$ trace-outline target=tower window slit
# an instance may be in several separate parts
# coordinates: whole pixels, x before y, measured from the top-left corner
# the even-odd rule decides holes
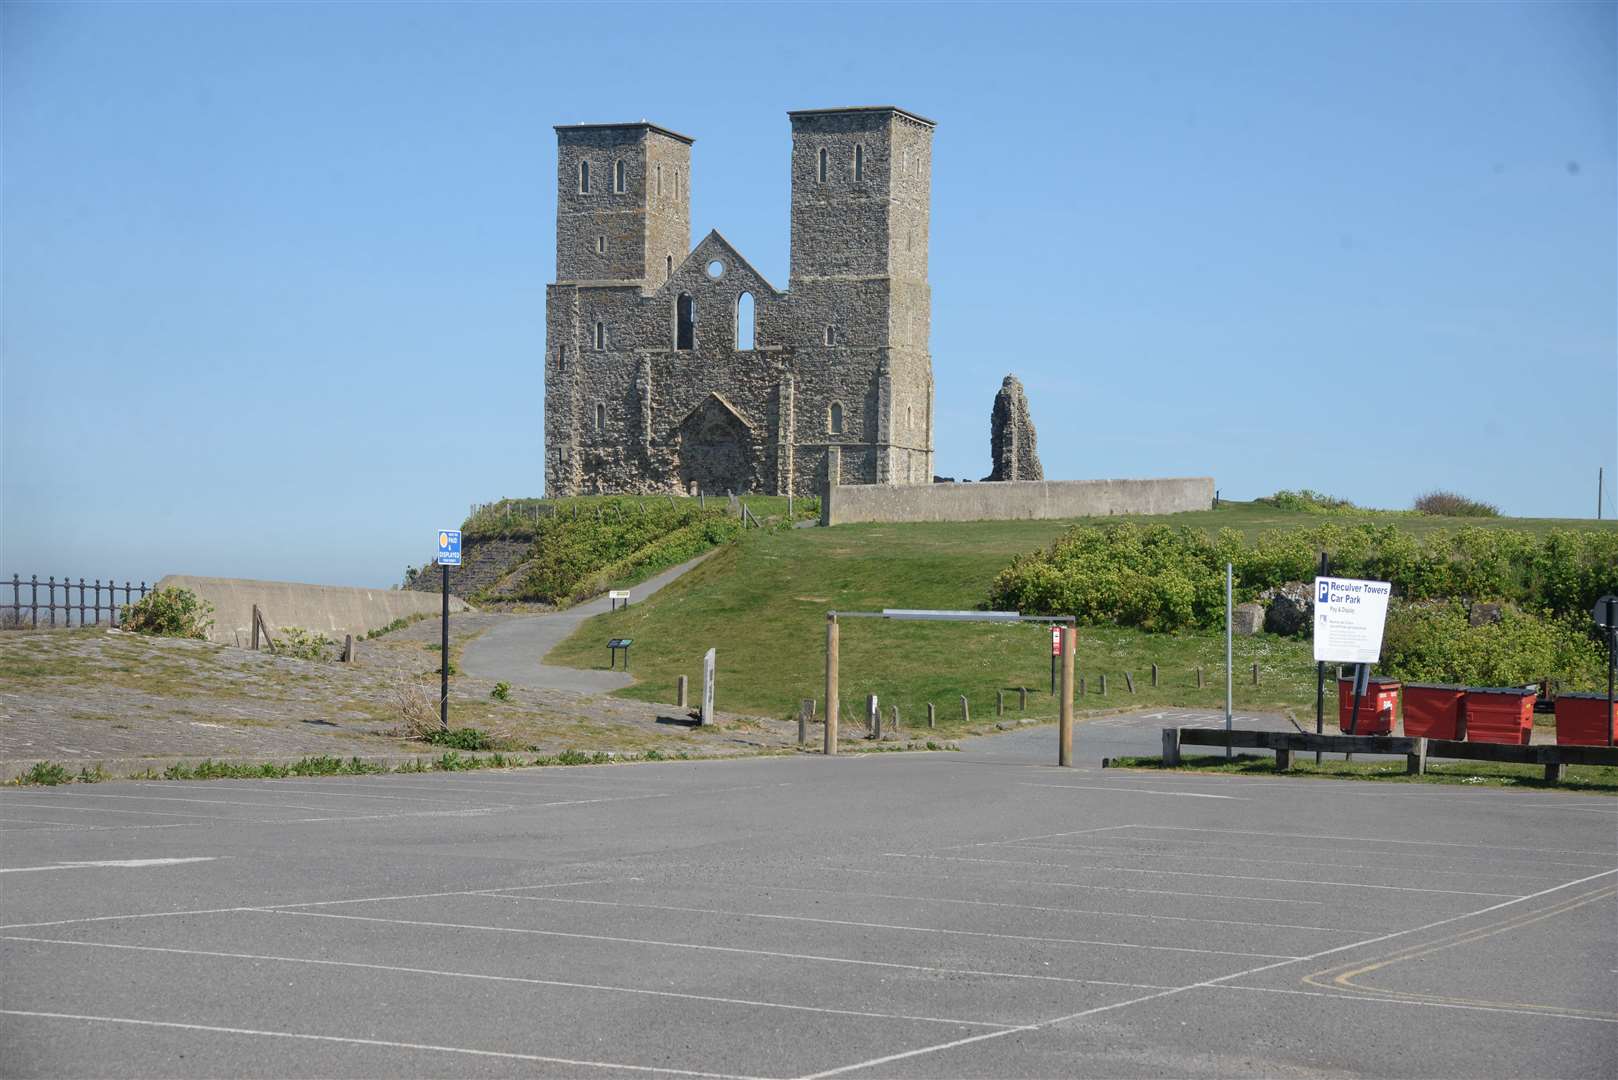
[[[839,436],[844,430],[844,421],[843,408],[841,404],[835,402],[830,405],[828,412],[828,433]]]
[[[598,320],[594,325],[594,348],[599,351],[605,349],[606,339],[604,322]]]
[[[824,345],[831,346],[836,343],[836,334],[834,325],[826,325],[824,332]]]
[[[828,177],[829,151],[825,148],[820,148],[818,156],[818,180],[821,184],[827,182]]]
[[[604,432],[606,423],[606,414],[605,405],[601,403],[597,403],[595,407],[595,429],[598,434]]]
[[[579,163],[579,192],[587,194],[590,192],[590,168],[588,160],[581,160]]]
[[[862,182],[864,178],[864,156],[862,144],[856,144],[854,150],[853,166],[855,182]]]
[[[627,172],[626,163],[620,159],[614,162],[613,183],[615,193],[625,193],[627,189]]]
[[[676,306],[676,350],[690,350],[694,348],[696,313],[692,297],[688,294],[683,293],[678,296]]]

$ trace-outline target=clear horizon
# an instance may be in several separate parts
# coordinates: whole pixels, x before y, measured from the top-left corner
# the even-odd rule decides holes
[[[1048,478],[1209,475],[1230,500],[1304,487],[1388,509],[1447,487],[1520,516],[1594,517],[1597,468],[1606,467],[1607,517],[1618,516],[1618,15],[1613,4],[1352,5],[686,5],[676,19],[660,6],[9,4],[0,9],[3,109],[1,574],[156,580],[168,572],[386,587],[429,557],[436,529],[459,524],[473,502],[542,495],[544,286],[554,278],[554,124],[646,119],[694,136],[692,240],[717,227],[777,287],[787,286],[787,109],[890,102],[936,120],[931,265],[938,474],[975,479],[988,474],[989,407],[1007,372],[1025,384]]]

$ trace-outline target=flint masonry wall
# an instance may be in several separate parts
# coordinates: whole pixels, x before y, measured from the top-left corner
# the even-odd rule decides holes
[[[401,590],[369,589],[255,580],[169,575],[158,582],[158,588],[187,588],[214,607],[210,640],[229,643],[248,640],[251,630],[251,607],[257,603],[273,633],[283,627],[293,626],[323,633],[340,641],[344,634],[362,635],[368,631],[416,614],[437,615],[441,610],[440,594]],[[452,595],[450,603],[451,613],[470,610],[463,601]]]
[[[897,486],[873,485],[841,485],[827,488],[822,498],[822,525],[868,522],[900,523],[904,522],[1051,519],[1126,514],[1161,514],[1210,509],[1215,492],[1212,477],[1159,479],[961,483]]]

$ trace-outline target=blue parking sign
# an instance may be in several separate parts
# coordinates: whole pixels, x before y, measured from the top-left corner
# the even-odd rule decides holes
[[[439,531],[437,535],[437,549],[436,564],[442,566],[461,566],[461,532],[457,530],[444,529]]]

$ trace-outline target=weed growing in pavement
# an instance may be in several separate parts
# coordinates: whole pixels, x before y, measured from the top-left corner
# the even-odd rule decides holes
[[[385,626],[370,630],[364,636],[364,640],[371,640],[407,627],[432,616],[424,613],[418,613],[410,616],[396,619]]]
[[[111,779],[110,775],[105,772],[102,764],[98,763],[90,768],[82,767],[74,780],[80,783],[96,783]]]
[[[46,785],[52,786],[71,782],[71,777],[66,768],[58,763],[43,761],[35,764],[18,779],[19,784]]]
[[[425,735],[423,740],[432,744],[450,747],[459,750],[475,751],[488,749],[493,745],[493,741],[487,734],[474,728],[459,728],[446,730],[438,727]]]
[[[510,695],[511,687],[509,683],[504,681],[499,681],[491,691],[489,696],[501,701],[506,701],[510,700]]]

